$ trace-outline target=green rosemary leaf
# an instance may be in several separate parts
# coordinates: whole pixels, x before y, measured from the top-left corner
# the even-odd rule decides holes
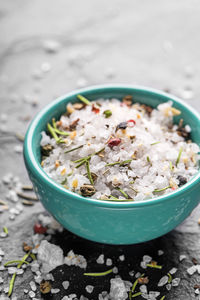
[[[170,186],[166,186],[168,187],[165,187],[161,189],[157,189],[152,192],[161,192],[169,188],[170,188]]]
[[[16,277],[16,273],[14,273],[10,281],[9,286],[8,296],[10,297],[12,294],[14,286],[15,279]]]
[[[54,129],[50,124],[49,122],[47,125],[48,130],[52,136],[56,141],[57,142],[59,138],[58,137],[54,130]]]
[[[147,161],[152,167],[152,164],[150,160],[149,156],[147,156]]]
[[[133,293],[132,298],[142,295],[141,294],[143,293],[139,292],[138,292],[134,294]]]
[[[183,150],[182,146],[179,151],[179,152],[176,162],[176,166],[179,164],[181,156]]]
[[[127,193],[122,190],[122,189],[118,188],[118,189],[125,198],[128,199],[130,197],[126,194]]]
[[[85,145],[81,145],[77,147],[76,147],[64,152],[66,155],[66,153],[70,153],[71,152],[79,149],[83,147]]]
[[[163,297],[159,300],[164,300],[166,296],[161,296]]]
[[[95,277],[105,276],[113,272],[113,269],[111,269],[109,270],[104,272],[96,273],[84,273],[85,276],[97,276]]]
[[[162,266],[158,265],[148,264],[146,266],[151,268],[162,269]]]
[[[94,184],[90,170],[89,162],[87,159],[86,164],[86,166],[88,178],[89,179],[91,184],[94,185]]]
[[[79,94],[78,96],[77,94],[77,98],[85,104],[88,105],[92,105],[92,104],[88,99],[83,96]]]
[[[9,265],[11,265],[17,263],[17,264],[21,263],[30,264],[26,261],[18,260],[11,260],[13,261],[9,261],[3,265],[5,266],[5,267]]]
[[[156,142],[149,144],[152,146],[160,143],[160,141],[158,141]]]
[[[3,228],[4,232],[8,235],[8,229],[5,225]]]
[[[52,121],[53,128],[55,132],[61,135],[63,135],[68,136],[70,133],[63,131],[61,131],[57,128],[55,118],[53,118]]]
[[[173,171],[173,167],[174,168],[171,161],[169,162],[170,170]]]
[[[171,283],[172,281],[172,275],[169,273],[167,273],[167,274],[169,278],[168,279],[168,283]]]

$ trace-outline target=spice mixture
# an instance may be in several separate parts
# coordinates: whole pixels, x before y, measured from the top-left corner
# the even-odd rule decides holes
[[[70,190],[87,197],[111,201],[141,201],[172,192],[186,183],[198,172],[199,146],[190,140],[191,129],[189,125],[184,125],[184,120],[180,119],[179,125],[173,124],[173,117],[181,115],[181,111],[173,107],[171,101],[161,104],[155,109],[144,104],[133,103],[132,96],[125,96],[121,102],[117,99],[100,99],[91,102],[79,94],[77,98],[82,101],[74,104],[68,103],[65,112],[58,121],[52,118],[52,122],[47,124],[47,132],[42,132],[41,146],[42,156],[41,164],[45,172],[54,180]]]

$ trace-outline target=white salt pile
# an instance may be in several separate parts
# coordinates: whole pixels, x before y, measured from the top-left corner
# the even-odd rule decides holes
[[[189,140],[191,129],[189,125],[183,126],[183,120],[177,125],[173,124],[173,116],[180,115],[182,112],[173,107],[171,101],[158,105],[157,109],[136,103],[132,104],[131,96],[127,96],[123,99],[123,103],[116,99],[107,100],[99,99],[94,102],[89,101],[83,97],[79,96],[84,103],[67,104],[67,113],[62,115],[59,121],[48,124],[48,133],[42,132],[41,144],[43,157],[41,163],[44,170],[52,179],[61,184],[66,188],[82,195],[104,200],[141,201],[172,192],[189,181],[198,171],[199,149],[198,145]]]

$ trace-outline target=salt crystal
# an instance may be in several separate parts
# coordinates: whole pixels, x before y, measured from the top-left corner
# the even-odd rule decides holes
[[[113,273],[116,274],[118,273],[118,268],[116,267],[113,268]]]
[[[125,256],[124,255],[120,255],[119,258],[120,261],[124,261],[125,260]]]
[[[199,275],[200,273],[200,265],[196,265],[196,270],[198,273]]]
[[[1,276],[0,279],[0,284],[4,282],[3,278]]]
[[[196,271],[196,266],[192,265],[194,266],[191,266],[191,267],[187,269],[187,273],[190,275],[193,275]]]
[[[58,266],[62,265],[64,261],[63,252],[63,251],[60,247],[50,243],[48,241],[44,240],[43,240],[38,248],[38,253],[37,257],[38,261],[42,263],[42,269],[41,267],[42,272],[47,273],[49,272]]]
[[[135,273],[134,270],[131,270],[129,273],[130,276],[134,276]]]
[[[127,299],[128,295],[126,291],[126,288],[124,283],[122,279],[120,278],[115,278],[110,280],[111,285],[110,288],[110,292],[109,297],[110,295],[111,300],[123,300]]]
[[[18,269],[16,273],[18,274],[16,275],[21,275],[25,272],[24,271],[23,269],[19,269],[19,271]]]
[[[9,219],[13,221],[15,220],[15,216],[13,215],[9,215]]]
[[[51,66],[50,63],[46,62],[43,62],[41,66],[41,70],[45,73],[50,71],[51,70]]]
[[[53,54],[58,52],[61,47],[60,43],[58,41],[54,40],[45,40],[43,44],[43,47],[46,52],[49,53]]]
[[[56,294],[60,292],[60,289],[57,288],[53,289],[52,287],[51,292],[52,294]]]
[[[34,281],[30,281],[30,283],[29,284],[32,290],[32,291],[36,291],[37,289],[36,285]]]
[[[195,294],[198,295],[200,294],[200,290],[199,289],[195,289]]]
[[[4,271],[6,268],[4,266],[0,266],[0,271]]]
[[[177,272],[177,268],[173,267],[175,268],[173,268],[168,272],[173,275],[174,274]]]
[[[28,294],[30,298],[34,298],[35,296],[35,292],[31,291],[30,290]]]
[[[7,294],[9,290],[9,287],[5,287],[4,289],[4,293],[6,293]]]
[[[146,262],[142,261],[141,263],[140,261],[140,266],[144,269],[148,268],[147,267],[147,266]]]
[[[64,258],[64,263],[70,266],[73,265],[81,267],[79,268],[84,268],[84,270],[87,266],[87,262],[85,258],[81,255],[78,255],[74,254],[73,250],[70,250],[68,254],[67,253],[67,257]]]
[[[7,199],[13,202],[17,202],[18,201],[18,197],[15,191],[13,190],[9,190],[9,191],[6,196]]]
[[[63,280],[62,285],[65,290],[68,289],[69,285],[69,281],[64,281]]]
[[[172,285],[170,284],[168,284],[167,283],[166,288],[168,291],[171,290]]]
[[[43,279],[44,278],[40,275],[36,275],[38,276],[34,276],[34,279],[37,284],[40,284]]]
[[[17,153],[22,153],[23,151],[23,146],[21,145],[15,145],[14,147],[14,151]]]
[[[191,132],[191,127],[188,125],[185,126],[185,131],[189,133]]]
[[[4,238],[8,236],[8,234],[4,232],[1,232],[0,235],[1,238]]]
[[[4,256],[5,254],[5,253],[0,247],[0,256]]]
[[[163,286],[168,283],[168,276],[166,275],[164,276],[160,279],[160,280],[158,284],[158,288],[159,287]]]
[[[149,296],[152,296],[156,298],[159,296],[160,296],[160,292],[156,291],[150,291],[149,294]]]
[[[178,286],[180,282],[180,278],[174,278],[172,281],[172,286],[174,286],[174,287]]]
[[[8,274],[12,274],[16,273],[17,269],[16,267],[8,267]]]
[[[141,275],[140,271],[139,273],[138,271],[135,275],[135,278],[139,278]]]
[[[140,287],[140,291],[145,294],[147,294],[147,289],[146,285],[141,285]]]
[[[158,255],[160,256],[164,254],[164,251],[162,250],[158,250]]]
[[[107,266],[111,266],[112,264],[112,259],[108,258],[106,260],[106,264]]]
[[[90,285],[87,285],[85,288],[88,293],[92,293],[94,289],[94,286]]]
[[[149,255],[144,255],[143,257],[143,261],[148,264],[149,263],[152,261],[152,257],[148,256]]]
[[[45,276],[45,280],[48,280],[55,281],[54,277],[53,277],[52,273],[47,274]]]
[[[132,288],[132,282],[124,280],[124,282],[126,289],[127,292],[131,290],[130,289]]]
[[[97,258],[96,262],[99,264],[104,264],[104,254],[102,254]]]
[[[186,259],[186,255],[182,254],[179,256],[179,261],[181,261],[185,259]]]
[[[24,289],[24,293],[27,294],[28,293],[28,289]]]

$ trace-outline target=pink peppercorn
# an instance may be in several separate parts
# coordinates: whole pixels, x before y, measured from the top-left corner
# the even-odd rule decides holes
[[[108,146],[111,148],[115,146],[117,146],[121,143],[121,139],[119,138],[111,138],[108,142]]]

